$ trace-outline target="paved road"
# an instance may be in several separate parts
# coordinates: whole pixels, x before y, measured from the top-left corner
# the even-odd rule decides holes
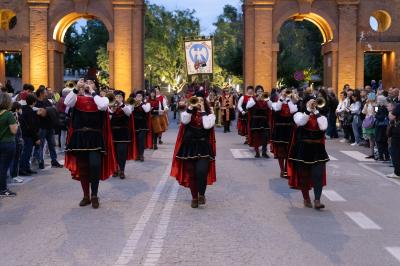
[[[328,152],[333,158],[328,167],[329,177],[323,202],[328,206],[323,212],[303,208],[301,193],[289,189],[285,181],[279,177],[277,162],[271,159],[256,159],[236,133],[222,134],[218,128],[217,139],[218,148],[217,161],[218,183],[207,191],[208,204],[205,208],[190,209],[190,192],[179,187],[168,175],[177,129],[172,127],[164,137],[166,143],[157,151],[147,151],[145,163],[128,162],[126,180],[112,179],[102,183],[100,188],[101,208],[97,210],[77,207],[81,196],[80,183],[70,180],[67,170],[47,169],[25,184],[12,187],[19,195],[13,199],[0,199],[0,265],[361,265],[400,265],[400,181],[387,180],[384,176],[393,169],[382,163],[364,161],[363,157],[367,152],[366,148],[355,148],[337,141],[328,141]]]

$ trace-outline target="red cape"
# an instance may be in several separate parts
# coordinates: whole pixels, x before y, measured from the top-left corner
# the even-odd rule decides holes
[[[106,180],[116,171],[117,167],[116,159],[114,150],[114,146],[112,138],[110,120],[108,110],[104,115],[104,121],[102,131],[105,147],[105,153],[102,157],[102,167],[100,175],[100,180]],[[78,110],[88,112],[98,112],[97,106],[94,102],[93,97],[79,96],[78,97],[75,107]],[[80,181],[80,175],[78,167],[76,162],[77,158],[74,152],[67,152],[65,156],[65,167],[70,170],[72,177],[76,180]],[[67,144],[73,133],[72,122],[69,127],[67,138]]]
[[[129,124],[129,129],[131,137],[131,141],[129,145],[128,150],[127,160],[136,160],[138,156],[137,155],[137,150],[136,139],[135,128],[134,117],[133,113],[130,117]]]
[[[302,189],[301,182],[302,178],[307,180],[306,185],[306,189],[310,190],[313,188],[313,184],[310,171],[308,171],[302,167],[299,170],[299,167],[295,167],[293,161],[288,159],[287,163],[287,167],[288,183],[291,188],[296,189]],[[297,130],[297,128],[298,127],[294,126],[291,142],[290,141],[289,156],[292,152],[292,148],[293,149],[296,138]],[[326,165],[324,170],[323,177],[323,186],[327,186],[327,180]],[[324,140],[324,145],[325,143],[325,138]]]
[[[177,159],[176,156],[181,146],[185,130],[185,125],[181,124],[178,134],[174,152],[171,170],[170,176],[175,177],[181,186],[189,187],[190,183],[190,173],[187,167],[188,161]],[[215,160],[210,161],[210,166],[207,178],[207,184],[212,185],[216,180],[216,167]],[[210,141],[214,157],[216,156],[216,147],[215,132],[213,127],[210,131]]]

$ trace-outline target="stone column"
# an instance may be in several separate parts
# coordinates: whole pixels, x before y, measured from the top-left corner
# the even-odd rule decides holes
[[[30,83],[30,44],[28,43],[24,43],[22,49],[22,82],[23,84],[28,83]]]
[[[107,49],[109,60],[109,84],[111,88],[115,87],[114,80],[114,45],[112,42],[108,42],[107,45]]]
[[[399,69],[398,65],[396,65],[396,56],[397,53],[393,52],[384,52],[382,56],[382,78],[384,89],[388,90],[387,89],[394,86],[398,86],[398,78],[399,74],[397,73],[396,68]]]
[[[254,22],[254,6],[245,4],[243,5],[244,21],[244,68],[243,70],[245,87],[252,85],[254,86],[254,35],[255,31]]]
[[[29,69],[31,83],[37,88],[39,85],[43,85],[47,86],[49,81],[48,76],[48,46],[47,48],[48,40],[48,11],[50,0],[28,0],[29,7],[30,11],[29,12],[30,46],[29,48],[30,52],[30,71]]]
[[[145,8],[144,4],[139,3],[134,5],[133,12],[133,20],[132,43],[132,67],[133,65],[132,73],[132,77],[133,75],[131,90],[140,90],[144,89],[145,84],[144,83],[144,18]]]
[[[364,71],[365,69],[364,64],[365,66],[364,59],[365,54],[364,51],[364,47],[362,43],[358,41],[357,46],[357,61],[356,65],[357,69],[356,76],[356,88],[363,88],[364,86]]]
[[[357,56],[357,30],[358,8],[357,4],[349,5],[339,5],[339,43],[338,66],[338,86],[340,91],[345,84],[349,84],[354,89],[356,85]]]
[[[254,15],[254,25],[255,29],[254,38],[255,42],[254,73],[254,85],[262,85],[264,88],[269,89],[272,87],[272,73],[273,69],[272,64],[272,29],[273,31],[272,22],[272,13],[273,7],[269,4],[259,4],[255,6]]]
[[[115,89],[122,90],[127,93],[131,92],[132,80],[132,14],[133,2],[129,1],[113,1],[114,17],[114,85]]]
[[[277,87],[277,83],[278,65],[278,61],[279,47],[279,43],[274,43],[272,47],[273,47],[272,50],[272,87],[270,88],[264,88],[268,90]]]
[[[5,60],[5,53],[4,51],[0,51],[0,84],[1,82],[4,86],[6,81],[6,77]]]

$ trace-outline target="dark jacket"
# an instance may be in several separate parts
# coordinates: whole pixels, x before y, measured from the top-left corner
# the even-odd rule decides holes
[[[29,106],[22,106],[22,114],[19,118],[21,128],[22,132],[22,136],[25,138],[31,138],[35,141],[36,141],[40,139],[39,134],[39,119],[37,113]]]

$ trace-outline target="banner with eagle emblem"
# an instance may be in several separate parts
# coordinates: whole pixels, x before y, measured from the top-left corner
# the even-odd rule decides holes
[[[207,40],[185,41],[185,49],[187,69],[188,75],[205,74],[213,74],[213,43],[211,39]]]

